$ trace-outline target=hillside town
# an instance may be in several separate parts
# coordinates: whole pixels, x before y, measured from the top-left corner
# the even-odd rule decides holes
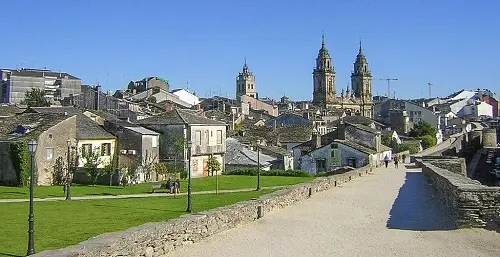
[[[264,170],[302,170],[312,175],[333,174],[368,165],[378,165],[404,151],[414,154],[440,143],[457,133],[488,128],[499,130],[499,99],[497,94],[487,89],[464,89],[451,93],[446,97],[432,97],[420,99],[397,99],[390,96],[373,95],[371,70],[361,44],[354,58],[350,87],[339,89],[335,83],[335,78],[346,74],[336,74],[324,37],[316,58],[316,66],[313,71],[312,100],[296,101],[285,96],[277,100],[259,96],[256,78],[246,61],[236,78],[234,98],[215,96],[206,98],[200,97],[185,88],[171,88],[168,80],[160,77],[148,77],[131,82],[115,92],[106,91],[99,85],[84,85],[76,74],[37,69],[1,69],[0,74],[0,167],[0,185],[15,185],[19,183],[19,166],[12,155],[12,149],[20,142],[35,139],[38,143],[35,160],[38,173],[36,185],[51,185],[61,183],[62,175],[76,184],[99,183],[107,184],[136,183],[166,180],[167,174],[157,167],[164,163],[171,169],[173,163],[184,167],[189,159],[188,172],[195,178],[215,175],[209,163],[219,163],[215,174],[221,174],[232,170],[258,168]],[[73,164],[71,177],[57,172],[58,164],[69,165]],[[431,127],[430,135],[416,133],[424,125]],[[99,175],[84,172],[91,161]]]

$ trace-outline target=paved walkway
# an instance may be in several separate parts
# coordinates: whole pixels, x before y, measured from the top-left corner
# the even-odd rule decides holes
[[[334,189],[318,193],[311,198],[297,203],[289,207],[267,214],[261,219],[218,234],[201,241],[176,250],[167,256],[214,257],[259,256],[385,256],[476,256],[500,256],[500,233],[479,229],[466,229],[454,230],[446,212],[437,201],[422,172],[417,169],[378,168],[373,174],[359,178]]]
[[[112,199],[139,198],[160,197],[170,197],[183,196],[188,194],[185,192],[180,194],[160,193],[137,194],[123,195],[112,195],[90,196],[74,196],[70,198],[73,200],[89,200]],[[247,188],[245,189],[223,190],[218,190],[218,193],[248,192],[255,191],[255,188]],[[65,197],[54,197],[52,198],[36,198],[33,200],[37,202],[56,201],[65,201]],[[0,199],[0,203],[28,202],[29,198],[25,199]],[[192,194],[216,194],[215,190],[211,191],[202,191],[192,192]],[[271,187],[262,187],[262,189],[277,189],[286,187],[288,186],[275,186]]]

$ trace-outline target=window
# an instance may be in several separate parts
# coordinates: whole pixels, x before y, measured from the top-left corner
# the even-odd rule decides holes
[[[46,155],[47,160],[52,160],[53,158],[54,152],[54,148],[47,148]]]
[[[82,155],[87,155],[92,152],[92,144],[83,144],[82,147]]]
[[[217,144],[222,144],[222,130],[217,130]]]
[[[322,172],[326,170],[326,161],[323,159],[317,159],[316,162],[316,167],[318,171],[318,172]]]
[[[158,136],[152,136],[152,145],[153,149],[154,147],[158,147]]]
[[[335,156],[335,152],[333,149],[331,152],[331,157],[334,158]]]
[[[213,137],[213,131],[210,131],[210,137]]]
[[[337,143],[333,143],[331,146],[331,148],[335,149],[338,148],[338,144]]]
[[[196,131],[195,134],[195,144],[197,145],[201,145],[201,131]]]
[[[104,143],[102,144],[101,145],[101,156],[110,156],[111,150],[111,144],[109,143]]]

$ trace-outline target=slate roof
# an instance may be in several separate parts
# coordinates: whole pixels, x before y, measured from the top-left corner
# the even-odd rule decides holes
[[[281,147],[273,146],[267,146],[261,145],[260,148],[266,151],[271,152],[271,154],[269,153],[267,154],[274,156],[291,156],[291,153],[289,152],[285,149]]]
[[[63,78],[67,75],[69,79],[78,79],[79,81],[79,78],[64,72],[55,72],[48,70],[28,69],[1,69],[3,70],[7,70],[11,72],[12,76],[27,77],[41,77],[39,78],[46,77],[52,77]]]
[[[362,130],[372,133],[376,134],[377,132],[381,132],[377,130],[367,126],[360,124],[351,123],[349,122],[344,122],[347,124],[355,127]]]
[[[335,140],[334,142],[340,143],[350,147],[364,153],[371,154],[373,154],[378,153],[374,150],[361,145],[349,140]]]
[[[147,125],[220,125],[224,126],[227,125],[223,122],[206,118],[195,114],[189,111],[180,109],[175,109],[169,112],[165,112],[159,115],[143,119],[137,121],[137,123]]]
[[[139,125],[137,125],[126,120],[123,120],[119,118],[115,115],[111,113],[105,111],[99,110],[88,110],[88,112],[93,113],[93,114],[102,118],[106,121],[117,125],[121,127],[135,127]]]
[[[141,127],[124,127],[124,128],[135,132],[144,135],[160,135],[160,134],[154,131]]]
[[[102,128],[98,124],[88,117],[82,114],[78,115],[77,116],[77,124],[76,138],[79,139],[84,139],[88,140],[93,139],[115,139],[116,137]]]
[[[10,117],[21,113],[26,110],[23,108],[21,108],[15,105],[1,105],[0,108],[0,117]]]
[[[30,107],[24,112],[39,113],[53,113],[62,114],[67,113],[68,115],[72,115],[81,114],[82,112],[78,109],[74,107],[70,106],[58,106],[54,107]]]
[[[224,156],[224,163],[227,165],[240,165],[253,166],[257,166],[257,152],[249,149],[237,140],[233,138],[226,138],[226,153]],[[260,165],[265,166],[270,166],[271,164],[270,162],[276,161],[277,159],[262,153],[259,153],[259,159]]]
[[[338,138],[338,133],[337,129],[326,134],[321,136],[321,145],[323,146],[328,145],[334,141]],[[314,150],[316,147],[316,142],[312,139],[309,140],[297,146],[301,151],[306,151],[308,152]]]
[[[12,117],[6,118],[0,118],[0,140],[5,140],[9,141],[24,137],[26,135],[33,135],[37,136],[51,127],[56,125],[61,122],[71,117],[62,114],[42,113],[23,113]],[[30,131],[26,134],[13,134],[18,126],[20,125]]]

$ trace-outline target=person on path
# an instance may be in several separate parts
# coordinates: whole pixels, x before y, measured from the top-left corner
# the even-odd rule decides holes
[[[403,163],[406,163],[406,155],[404,154],[403,153],[402,158]]]
[[[175,191],[178,195],[180,192],[180,182],[178,178],[175,182]]]
[[[384,159],[385,167],[387,168],[388,167],[389,159],[388,155],[385,155]]]
[[[167,181],[166,189],[169,190],[170,193],[174,193],[174,184],[170,176]]]
[[[398,156],[395,156],[394,159],[395,168],[398,169],[399,160]]]

